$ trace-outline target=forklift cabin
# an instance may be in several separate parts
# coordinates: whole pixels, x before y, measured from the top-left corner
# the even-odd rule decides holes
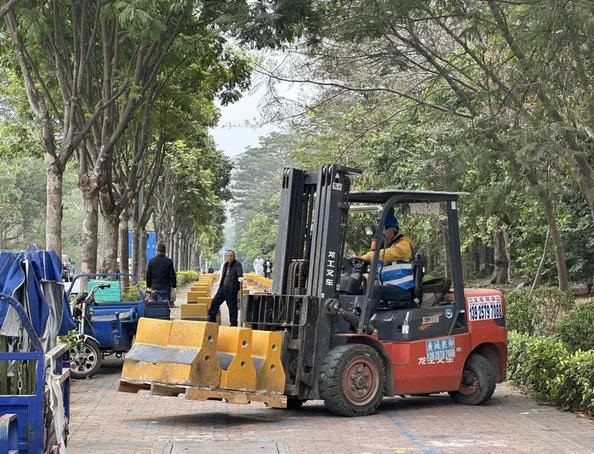
[[[506,340],[503,296],[496,290],[464,290],[457,213],[458,193],[396,190],[351,192],[351,177],[361,173],[357,170],[333,165],[322,167],[317,173],[286,168],[283,175],[272,294],[247,296],[242,303],[242,323],[255,329],[283,331],[282,359],[287,378],[285,390],[289,407],[296,407],[310,399],[323,399],[327,407],[336,414],[358,416],[374,413],[384,396],[449,392],[458,403],[481,404],[490,398],[496,383],[505,378]],[[423,282],[420,254],[414,256],[415,286],[409,301],[373,301],[382,235],[382,228],[369,229],[378,246],[368,267],[356,258],[343,258],[350,210],[362,204],[378,206],[378,226],[382,226],[396,204],[438,204],[446,206],[451,281],[444,278]],[[431,292],[434,297],[432,305],[423,304],[423,292]],[[479,314],[469,323],[466,310],[472,302],[472,314]]]

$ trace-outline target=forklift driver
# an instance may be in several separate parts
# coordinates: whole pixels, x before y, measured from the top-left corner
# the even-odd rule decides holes
[[[414,287],[413,243],[411,238],[399,233],[399,224],[397,219],[393,214],[389,214],[385,220],[384,231],[384,248],[379,251],[378,266],[376,278],[380,285],[375,285],[373,296],[374,307],[381,301],[389,301],[392,309],[409,306],[413,298],[412,294]],[[366,263],[370,263],[374,253],[373,249],[359,258]]]

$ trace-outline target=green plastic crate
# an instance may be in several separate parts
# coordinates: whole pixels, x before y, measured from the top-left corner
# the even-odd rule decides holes
[[[99,285],[106,284],[110,285],[110,288],[98,289],[94,294],[94,298],[96,302],[100,303],[117,302],[121,302],[121,284],[119,281],[97,280],[89,280],[88,286],[89,292],[95,287]]]

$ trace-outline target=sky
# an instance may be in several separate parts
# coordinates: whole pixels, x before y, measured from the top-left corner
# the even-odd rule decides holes
[[[280,124],[273,124],[269,122],[259,127],[254,125],[263,123],[262,118],[262,108],[270,101],[268,81],[263,76],[252,75],[252,89],[243,93],[243,97],[237,102],[226,106],[219,106],[221,117],[217,126],[210,130],[218,147],[232,158],[244,152],[248,147],[257,145],[259,138],[281,128]],[[306,90],[300,83],[274,82],[276,96],[288,103],[304,99]],[[271,52],[261,52],[256,55],[265,57],[271,64],[285,58],[284,53]]]
[[[219,123],[211,132],[218,147],[224,151],[229,157],[234,157],[243,152],[248,147],[257,145],[259,137],[264,136],[279,127],[269,124],[259,127],[253,125],[260,120],[260,110],[259,106],[263,101],[265,95],[265,91],[262,87],[253,91],[247,92],[238,102],[225,106],[220,106],[221,116]]]

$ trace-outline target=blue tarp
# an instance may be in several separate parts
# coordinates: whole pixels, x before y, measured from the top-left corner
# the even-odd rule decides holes
[[[19,253],[7,252],[0,252],[0,292],[13,297],[24,304],[23,293],[25,291],[28,303],[26,308],[32,325],[38,336],[42,336],[47,324],[50,310],[42,285],[42,281],[62,282],[61,272],[62,268],[61,260],[54,251],[41,251],[31,245],[27,250]],[[59,334],[63,335],[76,327],[68,304],[62,299],[60,303],[64,306],[61,311],[62,317],[59,323]],[[0,306],[0,327],[4,322],[8,307]]]

